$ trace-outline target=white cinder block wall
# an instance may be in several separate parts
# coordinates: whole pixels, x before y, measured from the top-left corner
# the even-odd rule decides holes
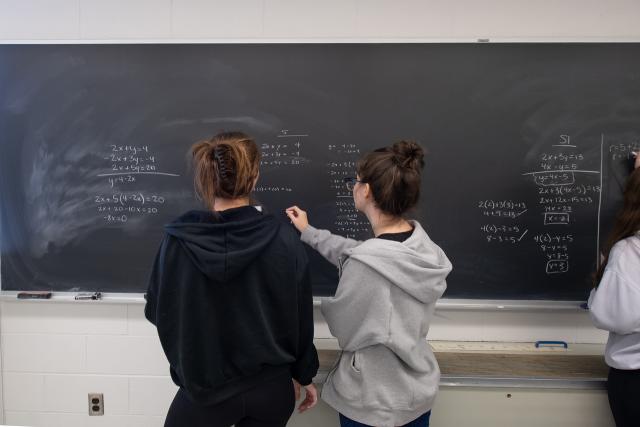
[[[162,426],[164,415],[176,389],[168,377],[168,366],[154,329],[144,318],[141,304],[134,305],[81,303],[3,302],[1,316],[5,423],[13,425],[44,426]],[[105,401],[105,416],[88,418],[87,413],[87,395],[90,391],[103,393]]]
[[[284,39],[294,41],[305,39],[459,39],[494,38],[520,40],[594,39],[603,40],[640,40],[640,3],[636,0],[486,0],[481,2],[472,0],[168,0],[0,0],[0,41],[23,40],[195,40]],[[123,427],[162,426],[163,417],[175,391],[168,375],[167,364],[154,331],[144,320],[142,304],[23,302],[2,302],[0,319],[2,362],[2,404],[5,424],[40,426],[112,426]],[[604,342],[605,334],[592,328],[585,314],[578,311],[550,314],[545,312],[439,311],[429,338],[441,340],[531,341],[539,339],[559,339],[571,342]],[[105,396],[105,416],[88,418],[87,413],[87,392],[102,392]],[[327,329],[318,315],[316,331],[319,338],[329,337]]]

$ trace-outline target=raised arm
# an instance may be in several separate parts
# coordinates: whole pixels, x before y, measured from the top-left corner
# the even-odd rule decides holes
[[[287,208],[286,212],[292,223],[301,233],[301,240],[309,245],[316,250],[331,263],[338,266],[340,258],[345,251],[358,245],[362,242],[333,234],[326,230],[319,230],[309,225],[306,212],[295,206]]]

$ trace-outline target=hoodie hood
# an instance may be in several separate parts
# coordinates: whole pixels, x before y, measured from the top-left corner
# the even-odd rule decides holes
[[[278,221],[271,215],[264,215],[252,206],[244,206],[215,213],[203,211],[190,211],[180,217],[173,222],[165,226],[166,233],[178,240],[182,247],[188,255],[194,266],[213,282],[223,283],[233,279],[258,257],[277,235],[279,227],[273,225]]]
[[[348,257],[362,262],[411,296],[424,303],[433,301],[441,296],[444,292],[446,285],[445,279],[452,269],[452,264],[441,249],[433,243],[419,223],[415,221],[409,221],[415,229],[412,235],[403,242],[399,242],[383,239],[370,239],[355,247],[346,251]]]

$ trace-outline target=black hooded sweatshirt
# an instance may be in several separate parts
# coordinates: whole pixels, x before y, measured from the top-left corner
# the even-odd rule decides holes
[[[165,227],[166,233],[155,260],[147,293],[145,315],[157,328],[161,343],[170,365],[171,376],[176,385],[183,388],[193,400],[205,405],[215,404],[264,382],[286,373],[303,385],[310,384],[318,369],[318,358],[313,342],[313,307],[307,256],[299,238],[291,226],[250,206],[217,212],[191,211]]]

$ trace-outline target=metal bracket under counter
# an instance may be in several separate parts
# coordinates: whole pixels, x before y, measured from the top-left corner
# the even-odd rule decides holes
[[[479,377],[451,376],[442,376],[440,382],[440,387],[467,387],[490,388],[508,388],[531,389],[564,389],[587,390],[606,390],[606,386],[607,382],[606,378],[579,379],[571,378],[562,379],[552,378],[501,378]]]
[[[480,352],[446,352],[435,352],[441,372],[440,386],[445,387],[471,387],[494,388],[599,390],[606,390],[606,380],[608,369],[601,354],[518,353]],[[340,354],[339,350],[322,349],[318,351],[321,369],[313,382],[322,383],[336,362]]]
[[[442,375],[440,381],[440,388],[494,388],[517,389],[555,389],[578,390],[606,390],[607,381],[606,378],[583,379],[577,379],[519,378],[502,378],[480,377],[452,376]],[[313,381],[316,384],[323,384],[328,376],[329,370],[320,370]]]

